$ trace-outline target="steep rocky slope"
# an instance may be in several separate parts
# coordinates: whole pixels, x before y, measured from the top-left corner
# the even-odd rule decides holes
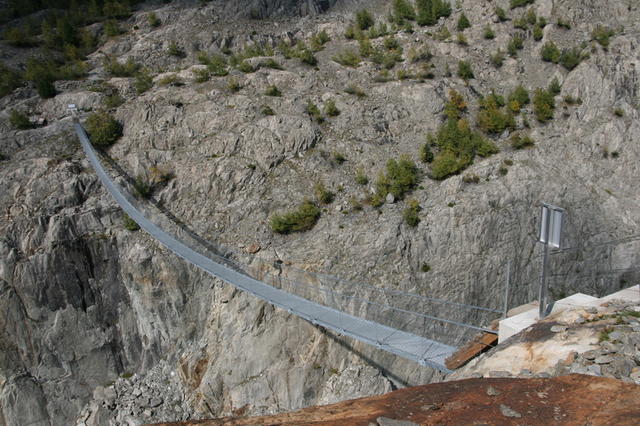
[[[0,152],[9,158],[0,163],[0,236],[0,303],[2,307],[0,369],[2,417],[7,424],[72,424],[97,387],[107,387],[121,375],[144,374],[162,361],[166,367],[153,380],[161,390],[162,374],[178,376],[175,407],[134,412],[121,411],[119,420],[174,420],[194,415],[223,416],[239,409],[249,414],[263,414],[387,391],[398,385],[423,383],[439,378],[433,371],[327,333],[237,291],[193,269],[142,234],[125,230],[120,213],[85,161],[65,116],[66,103],[76,102],[83,112],[100,108],[104,95],[92,90],[102,81],[113,85],[126,100],[114,112],[124,125],[124,136],[107,152],[129,176],[153,177],[153,166],[175,176],[152,197],[200,236],[239,251],[248,249],[269,264],[280,259],[297,268],[327,272],[352,280],[449,299],[494,306],[501,293],[503,262],[512,259],[518,300],[527,301],[534,270],[535,205],[542,200],[559,204],[570,212],[565,234],[568,245],[635,234],[640,216],[635,188],[640,152],[638,57],[640,11],[634,2],[620,0],[603,3],[537,0],[532,8],[549,19],[541,42],[528,37],[516,59],[507,57],[501,69],[490,65],[489,57],[499,47],[504,48],[514,31],[512,22],[495,22],[494,3],[466,1],[440,24],[453,30],[462,9],[473,24],[465,33],[469,46],[434,39],[438,26],[394,34],[406,53],[429,45],[434,78],[374,82],[380,70],[368,60],[356,68],[344,67],[331,59],[346,48],[358,49],[358,42],[343,38],[358,2],[328,2],[254,2],[269,20],[242,20],[232,2],[173,2],[155,10],[163,25],[152,29],[143,10],[125,22],[129,32],[109,41],[87,60],[91,66],[88,80],[58,83],[59,95],[43,102],[32,88],[21,88],[0,101],[4,118],[13,107],[47,119],[47,126],[21,131],[11,129],[6,118],[1,121]],[[554,121],[541,125],[525,107],[535,148],[512,151],[506,134],[494,136],[501,153],[478,161],[462,174],[440,182],[428,179],[429,166],[420,164],[423,180],[411,195],[422,206],[418,228],[409,227],[402,219],[405,201],[384,204],[381,208],[352,209],[351,199],[364,200],[374,187],[356,184],[353,171],[362,166],[372,183],[387,161],[407,152],[415,160],[426,133],[438,130],[450,88],[466,97],[471,121],[478,110],[478,96],[495,90],[506,94],[520,83],[529,89],[547,86],[555,76],[562,86]],[[322,29],[332,38],[319,53],[317,68],[275,53],[282,70],[266,68],[196,83],[197,52],[239,51],[252,42],[275,47],[279,41],[306,40]],[[320,180],[337,194],[311,232],[281,236],[270,231],[268,218],[313,195],[312,186]],[[138,61],[158,74],[155,88],[136,96],[133,78],[110,78],[103,67],[103,54]],[[549,39],[566,48],[585,41],[591,56],[571,71],[540,59],[540,48]],[[321,107],[333,98],[341,114],[317,124],[305,111],[309,99]],[[617,29],[607,50],[590,39],[595,22]],[[620,248],[614,268],[624,268],[638,263],[635,242]],[[471,62],[476,77],[467,83],[454,75],[460,59]],[[304,14],[315,13],[302,18],[284,18],[280,12],[293,5]],[[382,20],[389,11],[385,1],[368,5]],[[167,73],[178,73],[184,84],[160,84]],[[367,96],[362,98],[343,92],[348,85],[359,85]],[[173,40],[185,51],[183,57],[166,54]],[[405,60],[393,69],[416,72],[419,67]],[[587,260],[579,265],[583,274],[601,266]],[[485,24],[491,23],[497,38],[483,39]],[[265,96],[269,85],[277,85],[283,96]],[[560,18],[572,23],[569,31],[552,23]],[[478,184],[463,181],[466,174],[478,175]],[[582,99],[580,104],[563,103],[566,96]],[[268,58],[254,57],[246,60],[254,66]],[[228,89],[232,78],[240,84],[237,92]],[[523,9],[508,12],[516,18]],[[266,105],[275,115],[263,114]]]

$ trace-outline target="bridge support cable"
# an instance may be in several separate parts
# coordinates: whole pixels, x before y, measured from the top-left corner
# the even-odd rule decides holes
[[[239,289],[249,293],[273,305],[313,323],[397,355],[444,372],[451,372],[445,366],[445,359],[455,351],[454,347],[371,321],[350,315],[340,311],[305,299],[270,286],[230,267],[227,263],[218,263],[191,248],[165,231],[136,208],[119,187],[105,171],[94,150],[85,131],[79,122],[74,122],[75,129],[87,157],[102,183],[120,206],[143,230],[176,255],[211,275]],[[386,337],[385,343],[380,343]]]

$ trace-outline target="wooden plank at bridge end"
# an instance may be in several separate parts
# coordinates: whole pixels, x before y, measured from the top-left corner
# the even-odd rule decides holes
[[[448,369],[453,370],[461,367],[477,356],[495,346],[498,341],[498,335],[486,332],[476,336],[471,342],[457,350],[455,353],[445,360],[445,365]]]

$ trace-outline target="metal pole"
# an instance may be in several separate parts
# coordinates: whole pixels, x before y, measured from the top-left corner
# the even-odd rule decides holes
[[[503,318],[507,317],[509,298],[510,285],[511,277],[511,260],[509,260],[507,264],[506,279],[505,294],[504,299],[503,314]]]
[[[547,292],[546,283],[546,279],[548,260],[548,252],[550,232],[550,222],[551,212],[550,210],[546,216],[545,227],[546,232],[544,246],[544,252],[539,293],[539,319],[543,319],[545,316],[546,300]]]

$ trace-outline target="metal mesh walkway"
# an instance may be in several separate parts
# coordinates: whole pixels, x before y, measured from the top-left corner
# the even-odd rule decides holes
[[[141,228],[178,256],[208,273],[234,286],[306,320],[336,332],[374,346],[386,351],[417,362],[424,366],[429,366],[448,373],[443,361],[455,351],[454,347],[447,345],[349,314],[311,301],[276,288],[217,262],[192,249],[174,236],[168,233],[151,221],[130,202],[123,191],[106,172],[98,158],[83,127],[77,121],[74,125],[83,149],[101,181],[124,211],[139,224]]]

